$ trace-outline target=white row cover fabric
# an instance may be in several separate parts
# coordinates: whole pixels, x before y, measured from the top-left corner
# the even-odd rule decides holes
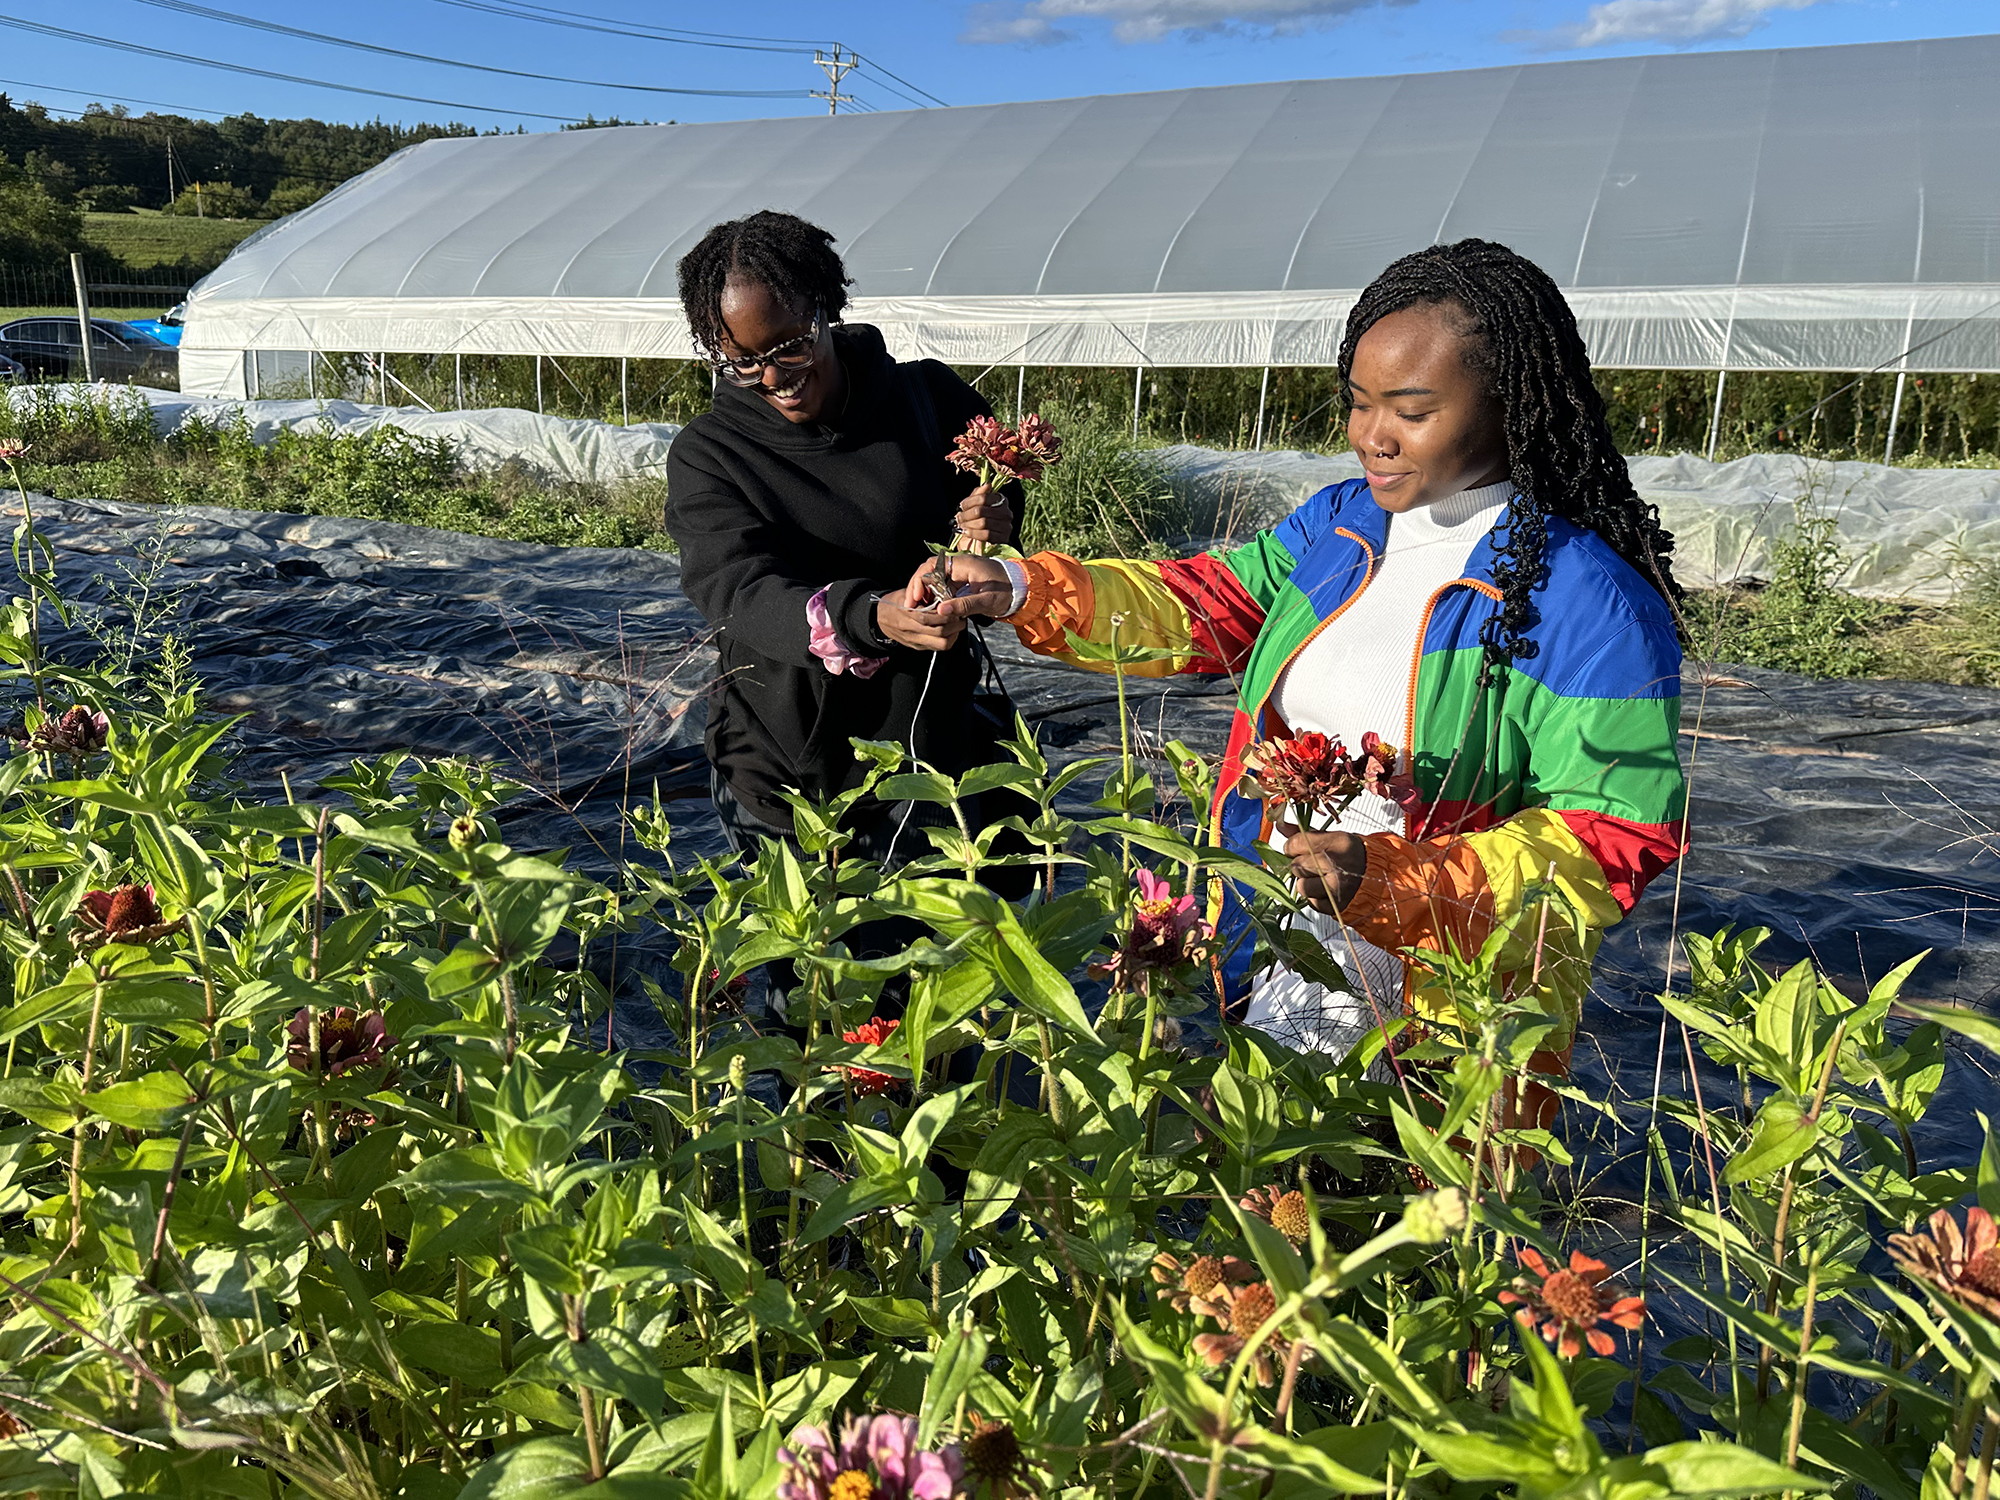
[[[974,363],[1228,365],[1331,364],[1351,300],[1393,257],[1472,234],[1504,241],[1538,262],[1571,294],[1598,364],[1623,367],[1858,370],[1897,364],[1935,371],[2000,369],[2000,36],[1838,47],[1571,61],[1433,74],[1251,85],[926,111],[440,140],[414,146],[242,244],[191,296],[182,348],[687,357],[692,350],[675,301],[675,262],[715,222],[768,206],[796,211],[833,231],[856,282],[854,316],[882,325],[896,351]]]
[[[1955,596],[1975,570],[2000,565],[2000,471],[1985,469],[1904,469],[1868,463],[1811,461],[1790,455],[1753,455],[1722,464],[1685,454],[1628,460],[1636,490],[1659,508],[1663,523],[1677,538],[1673,569],[1683,585],[1707,587],[1771,577],[1774,544],[1806,517],[1833,516],[1846,561],[1837,581],[1845,588],[1872,597],[1942,604]],[[1277,521],[1318,489],[1362,474],[1352,453],[1326,455],[1292,451],[1232,452],[1179,445],[1157,451],[1191,505],[1191,526],[1198,535],[1239,536]]]
[[[1952,597],[1971,568],[2000,563],[2000,471],[1977,469],[1904,469],[1872,464],[1811,462],[1787,455],[1757,455],[1718,465],[1690,455],[1630,459],[1635,484],[1677,536],[1676,572],[1685,584],[1707,586],[1769,576],[1773,542],[1793,528],[1802,511],[1835,515],[1847,559],[1842,585],[1871,596],[1942,602]],[[163,436],[194,420],[214,425],[242,421],[253,440],[266,444],[283,428],[362,433],[384,424],[454,442],[469,468],[489,471],[516,460],[553,478],[611,484],[665,474],[667,450],[678,428],[663,423],[625,426],[503,409],[437,412],[345,402],[209,400],[143,387],[22,387],[5,393],[17,406],[48,399],[145,399]],[[1244,452],[1178,445],[1149,451],[1188,501],[1190,534],[1197,539],[1240,537],[1279,520],[1315,490],[1361,474],[1354,455],[1284,451]]]
[[[612,484],[642,478],[665,478],[667,449],[680,428],[675,424],[618,424],[553,417],[513,408],[434,412],[418,407],[393,407],[331,399],[269,401],[200,397],[148,387],[60,385],[0,388],[17,409],[40,401],[143,400],[150,406],[155,432],[168,437],[192,422],[214,427],[232,426],[240,420],[252,441],[266,446],[284,429],[361,435],[384,425],[454,444],[465,468],[484,473],[517,461],[549,479]]]

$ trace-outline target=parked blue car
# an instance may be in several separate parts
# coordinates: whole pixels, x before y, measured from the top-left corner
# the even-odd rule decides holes
[[[159,319],[139,319],[127,320],[127,326],[138,330],[161,342],[177,348],[180,342],[184,317],[185,302],[177,305]]]

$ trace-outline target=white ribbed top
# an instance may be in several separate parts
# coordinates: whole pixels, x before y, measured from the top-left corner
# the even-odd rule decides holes
[[[1304,647],[1275,684],[1270,705],[1293,731],[1314,731],[1341,738],[1352,755],[1370,730],[1399,747],[1406,771],[1409,748],[1404,743],[1411,669],[1426,606],[1439,588],[1465,575],[1466,564],[1512,494],[1512,484],[1502,483],[1465,491],[1389,519],[1387,539],[1368,587]],[[1343,1053],[1373,1025],[1377,1007],[1385,1018],[1401,1013],[1402,962],[1395,956],[1357,939],[1350,948],[1336,919],[1313,912],[1299,924],[1312,931],[1355,980],[1355,994],[1334,993],[1284,968],[1268,971],[1253,986],[1247,1021],[1299,1048]],[[1394,801],[1364,792],[1338,819],[1317,819],[1318,826],[1359,834],[1405,831],[1402,810]]]
[[[1467,558],[1491,528],[1512,492],[1505,482],[1463,492],[1390,518],[1385,545],[1368,586],[1300,652],[1274,686],[1271,705],[1293,731],[1311,730],[1339,737],[1357,754],[1362,736],[1371,730],[1399,748],[1404,737],[1410,670],[1426,605],[1439,588],[1463,575]],[[1387,799],[1363,797],[1336,826],[1359,833],[1401,829],[1400,811]]]

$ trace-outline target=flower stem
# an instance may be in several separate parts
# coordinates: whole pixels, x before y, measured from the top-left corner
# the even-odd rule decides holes
[[[1996,1445],[2000,1445],[2000,1412],[1989,1406],[1984,1411],[1983,1434],[1974,1485],[1973,1500],[1988,1500],[1996,1451]]]
[[[1055,1070],[1052,1038],[1046,1021],[1037,1016],[1036,1023],[1039,1038],[1043,1069],[1043,1083],[1049,1116],[1054,1127],[1060,1132],[1063,1127],[1063,1104],[1061,1086]]]
[[[1816,1251],[1809,1260],[1798,1351],[1793,1374],[1792,1403],[1785,1461],[1789,1467],[1796,1467],[1801,1440],[1802,1425],[1805,1407],[1817,1290],[1818,1256]]]
[[[17,572],[27,582],[36,561],[36,548],[39,537],[24,480],[17,464],[9,458],[7,465],[21,499],[23,520],[16,542],[15,559]],[[46,718],[47,706],[42,677],[43,662],[39,634],[39,614],[41,597],[33,582],[28,582],[29,628],[29,672],[35,691],[38,707]],[[29,562],[26,570],[22,566],[19,553],[22,543],[27,545]]]

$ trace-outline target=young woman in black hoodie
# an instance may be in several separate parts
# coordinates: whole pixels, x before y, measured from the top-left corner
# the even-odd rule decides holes
[[[829,233],[790,214],[765,211],[713,227],[678,265],[680,294],[695,341],[717,371],[713,405],[684,429],[670,448],[666,526],[679,545],[685,594],[719,632],[720,670],[710,698],[707,740],[717,809],[733,845],[790,833],[793,817],[779,792],[836,793],[861,781],[850,738],[894,740],[940,768],[960,772],[990,748],[992,736],[973,713],[981,665],[960,621],[905,607],[901,585],[954,529],[974,541],[1007,542],[1018,531],[1020,495],[980,489],[945,461],[953,438],[989,407],[978,393],[938,361],[897,362],[874,327],[841,324],[849,280]],[[901,810],[873,802],[857,810],[855,854],[884,860],[896,836]],[[903,858],[930,846],[912,827],[895,847]]]

